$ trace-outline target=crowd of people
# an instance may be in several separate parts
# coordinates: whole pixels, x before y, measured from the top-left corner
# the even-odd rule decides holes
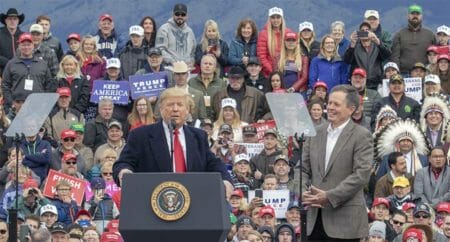
[[[207,134],[210,151],[226,165],[235,190],[227,195],[232,226],[226,241],[279,242],[300,241],[300,236],[308,234],[312,241],[423,241],[450,241],[450,174],[448,170],[450,140],[448,103],[450,91],[450,28],[444,24],[433,31],[423,26],[423,8],[418,5],[409,5],[406,25],[394,34],[382,29],[380,12],[373,10],[365,10],[358,29],[346,34],[344,21],[331,22],[329,33],[320,38],[316,35],[313,23],[306,21],[291,29],[285,23],[283,8],[269,8],[267,22],[259,31],[254,20],[246,18],[239,21],[234,40],[225,41],[220,34],[219,23],[212,19],[205,21],[203,33],[195,34],[188,24],[188,7],[184,4],[176,4],[168,21],[159,27],[152,16],[144,16],[140,23],[130,27],[126,40],[114,27],[115,17],[103,13],[98,20],[98,32],[92,35],[74,32],[65,38],[69,49],[63,50],[61,42],[51,31],[53,18],[41,14],[26,31],[20,27],[26,16],[13,7],[0,14],[0,80],[0,241],[8,241],[8,210],[18,205],[18,223],[30,225],[30,241],[124,241],[118,230],[121,197],[120,188],[121,179],[113,179],[113,168],[127,143],[127,136],[142,131],[141,127],[160,122],[164,114],[160,98],[154,95],[129,98],[127,105],[106,97],[94,103],[91,98],[95,80],[126,82],[130,77],[155,73],[166,73],[165,88],[178,88],[190,97],[186,125],[204,130]],[[274,120],[265,93],[299,93],[305,103],[319,138],[307,140],[304,154],[301,143],[295,138],[282,136],[275,126],[260,130],[261,125]],[[37,134],[20,138],[18,146],[5,133],[31,93],[56,92],[59,98]],[[261,190],[288,190],[290,201],[283,215],[276,216],[274,207],[265,203],[264,196],[248,199],[250,192]],[[51,193],[45,192],[51,170],[87,183],[82,201],[75,201],[73,184],[64,179],[57,181]],[[420,78],[419,98],[409,97],[407,78]],[[308,207],[308,231],[300,231],[300,210],[304,204]],[[262,143],[262,149],[256,154],[247,153],[246,144]],[[298,176],[304,176],[303,184],[299,184]]]

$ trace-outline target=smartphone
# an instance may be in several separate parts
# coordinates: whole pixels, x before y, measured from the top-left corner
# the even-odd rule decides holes
[[[21,226],[20,224],[19,233],[19,241],[22,242],[28,242],[28,238],[26,237],[30,236],[30,228],[28,224],[22,224]]]
[[[216,46],[217,44],[217,39],[208,39],[208,45],[211,46]]]
[[[364,31],[357,31],[357,37],[360,38],[367,38],[368,37],[368,33],[370,32]]]
[[[263,198],[263,193],[262,189],[255,189],[255,197],[262,198]]]

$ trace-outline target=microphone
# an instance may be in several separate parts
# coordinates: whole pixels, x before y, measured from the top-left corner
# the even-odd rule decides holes
[[[173,131],[176,127],[176,121],[173,119],[171,119],[168,124],[168,127],[170,131]]]

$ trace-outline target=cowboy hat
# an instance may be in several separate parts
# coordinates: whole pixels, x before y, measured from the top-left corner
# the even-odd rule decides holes
[[[17,9],[13,8],[10,8],[6,13],[6,14],[1,13],[0,16],[0,22],[6,25],[5,20],[7,17],[12,16],[17,16],[19,19],[19,25],[24,21],[25,15],[23,13],[21,14],[18,13]]]

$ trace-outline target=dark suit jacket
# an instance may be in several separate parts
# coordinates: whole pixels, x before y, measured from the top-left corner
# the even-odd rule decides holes
[[[134,172],[173,172],[173,164],[170,158],[170,154],[164,132],[162,121],[155,124],[143,126],[132,130],[129,135],[128,140],[118,160],[113,167],[113,174],[116,184],[119,184],[118,177],[120,170],[124,169],[128,169]],[[202,130],[184,125],[183,129],[185,134],[186,143],[187,171],[198,172],[220,172],[223,179],[232,182],[230,176],[225,167],[224,163],[212,153],[209,149],[206,133]]]
[[[368,233],[368,220],[363,191],[369,180],[371,166],[371,162],[373,155],[373,144],[370,132],[366,129],[354,123],[351,121],[345,126],[336,143],[330,157],[328,166],[325,169],[325,162],[327,139],[327,130],[328,124],[324,124],[316,127],[317,135],[306,140],[302,157],[302,161],[303,167],[302,172],[303,182],[302,186],[304,192],[307,182],[318,188],[326,191],[329,203],[324,206],[321,210],[321,217],[324,229],[327,235],[333,238],[346,239],[353,239],[366,237]],[[307,234],[310,236],[317,219],[319,208],[308,208],[307,219]],[[295,183],[299,180],[300,171],[297,166],[295,170]]]

